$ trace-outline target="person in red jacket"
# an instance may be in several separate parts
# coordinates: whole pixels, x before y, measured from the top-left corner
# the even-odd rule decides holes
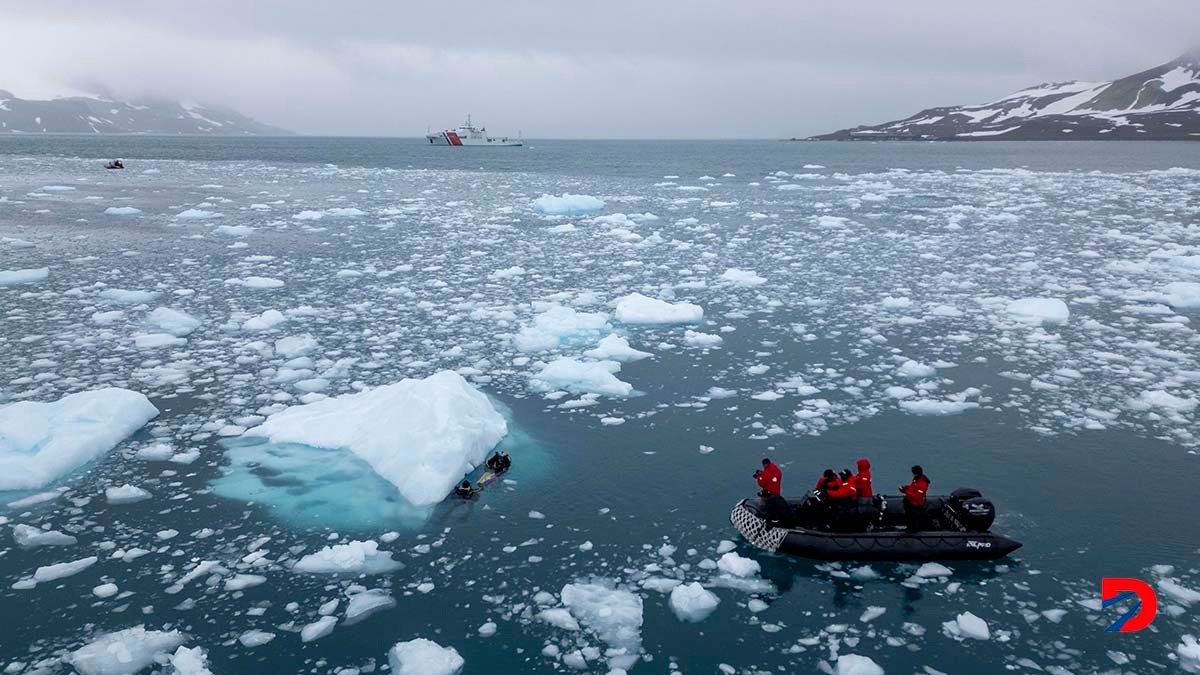
[[[754,476],[758,485],[760,486],[762,497],[769,494],[778,496],[781,495],[782,476],[782,472],[780,468],[768,458],[763,458],[762,462],[763,468],[755,472]]]
[[[854,484],[857,491],[857,496],[860,504],[864,503],[869,504],[872,500],[874,495],[873,490],[871,473],[869,460],[865,458],[859,458],[856,463],[858,472],[854,477]]]
[[[908,531],[914,531],[920,529],[924,520],[925,505],[927,492],[931,481],[923,474],[923,468],[919,465],[913,465],[911,469],[913,476],[911,483],[905,486],[901,486],[900,489],[904,496],[904,504]]]

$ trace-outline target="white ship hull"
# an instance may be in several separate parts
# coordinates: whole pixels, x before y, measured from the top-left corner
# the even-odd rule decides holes
[[[473,127],[469,115],[467,121],[456,129],[448,130],[437,133],[430,133],[426,135],[428,142],[433,145],[456,146],[484,146],[507,147],[520,147],[523,141],[519,138],[499,137],[489,137],[485,127]]]

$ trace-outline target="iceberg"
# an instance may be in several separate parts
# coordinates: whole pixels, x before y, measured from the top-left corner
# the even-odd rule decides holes
[[[351,541],[347,543],[326,547],[315,553],[303,556],[294,566],[295,571],[316,574],[341,574],[354,575],[387,573],[401,568],[402,564],[394,560],[390,552],[378,551],[378,543],[374,541]]]
[[[1030,323],[1064,323],[1068,320],[1070,312],[1066,303],[1062,299],[1030,297],[1016,300],[1009,302],[1006,308],[1007,312],[1014,318],[1020,321]]]
[[[137,672],[154,664],[157,657],[170,654],[174,650],[182,646],[183,638],[178,632],[150,631],[139,625],[135,627],[102,635],[68,655],[65,660],[82,675],[124,675]]]
[[[615,317],[618,321],[628,324],[654,324],[697,323],[703,319],[704,313],[700,306],[689,303],[680,303],[674,304],[634,292],[617,300]]]
[[[588,393],[622,397],[631,395],[633,391],[632,385],[617,378],[615,374],[622,368],[619,362],[610,360],[590,362],[571,357],[564,357],[544,364],[539,371],[531,376],[531,383],[535,388],[546,391],[560,389],[575,393]]]
[[[610,668],[630,669],[638,661],[641,648],[641,628],[643,621],[643,605],[641,597],[634,593],[613,587],[607,580],[597,580],[590,583],[577,583],[564,585],[561,594],[562,602],[579,622],[610,647],[606,653]]]
[[[0,269],[0,286],[5,286],[32,283],[43,281],[48,279],[49,269],[48,267],[39,268],[12,270],[5,271]]]
[[[855,654],[844,654],[837,657],[835,675],[884,675],[884,670],[874,660],[869,657]]]
[[[457,651],[450,647],[444,647],[428,639],[419,638],[412,640],[398,643],[389,650],[388,657],[393,675],[454,675],[462,670],[464,661]]]
[[[126,389],[105,388],[68,395],[55,402],[20,401],[0,408],[0,490],[36,490],[44,487],[68,473],[106,453],[158,415],[159,411],[144,395]]]
[[[629,362],[636,361],[653,356],[653,354],[632,348],[628,340],[615,334],[611,334],[599,342],[596,348],[584,352],[585,357],[601,360],[613,360],[621,362]]]
[[[146,319],[147,323],[160,331],[179,337],[187,336],[201,326],[201,321],[184,312],[167,307],[158,307],[149,314]]]
[[[558,197],[548,194],[544,194],[533,201],[534,209],[544,214],[551,215],[578,215],[598,212],[605,206],[605,202],[595,197],[588,195],[579,195],[564,193]]]
[[[603,313],[591,313],[579,312],[571,308],[559,305],[555,305],[536,315],[532,323],[522,328],[513,338],[515,347],[522,352],[536,352],[552,350],[560,347],[574,339],[586,339],[593,340],[610,327],[608,323],[608,316]]]
[[[758,286],[766,283],[767,279],[759,275],[753,271],[729,268],[720,276],[720,280],[726,283],[737,286]]]
[[[431,505],[443,499],[463,476],[484,460],[488,452],[507,434],[507,423],[488,398],[454,371],[442,371],[423,379],[405,379],[397,383],[357,393],[334,397],[281,411],[247,432],[246,436],[267,438],[273,443],[294,443],[320,448],[349,451],[361,458],[380,476],[392,484],[407,501],[416,506]]]
[[[703,620],[715,611],[720,601],[715,594],[707,590],[698,582],[675,586],[671,591],[669,603],[672,610],[679,619],[686,622],[698,622]]]

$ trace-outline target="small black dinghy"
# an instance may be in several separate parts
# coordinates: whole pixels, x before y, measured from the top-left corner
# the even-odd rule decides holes
[[[960,488],[948,496],[931,496],[927,498],[922,526],[916,531],[907,531],[903,500],[900,496],[877,496],[869,504],[834,506],[823,499],[821,493],[812,493],[800,499],[786,499],[779,497],[744,499],[735,506],[731,514],[731,522],[744,538],[763,550],[826,560],[988,560],[1001,558],[1019,549],[1022,543],[989,531],[995,516],[994,506],[975,489]]]

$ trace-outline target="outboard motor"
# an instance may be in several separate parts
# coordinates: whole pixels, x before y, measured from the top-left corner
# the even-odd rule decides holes
[[[992,502],[983,496],[978,490],[971,488],[960,488],[951,493],[951,500],[962,524],[968,531],[981,532],[987,532],[995,519],[995,508]]]

